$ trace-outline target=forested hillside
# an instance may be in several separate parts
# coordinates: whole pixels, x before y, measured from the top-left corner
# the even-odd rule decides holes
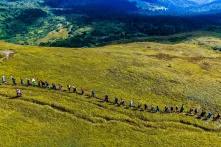
[[[204,30],[217,30],[220,25],[220,14],[215,14],[199,16],[164,16],[142,15],[135,13],[129,13],[125,10],[135,11],[137,8],[127,1],[123,0],[113,3],[113,1],[104,1],[100,0],[89,3],[85,1],[75,1],[75,3],[67,1],[65,2],[60,0],[54,1],[49,0],[45,1],[35,0],[36,1],[25,0],[20,1],[2,1],[0,4],[0,38],[14,43],[23,44],[49,46],[80,47],[85,46],[89,47],[107,44],[111,42],[133,41],[154,36],[165,36],[173,34]],[[120,5],[116,5],[117,2]]]

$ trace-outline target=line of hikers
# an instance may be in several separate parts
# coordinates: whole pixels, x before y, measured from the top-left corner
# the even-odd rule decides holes
[[[126,106],[132,109],[136,109],[142,111],[148,111],[154,113],[160,113],[158,112],[165,113],[184,113],[185,111],[184,105],[183,105],[180,107],[177,106],[173,107],[174,106],[169,107],[165,106],[164,109],[160,110],[159,106],[149,106],[146,104],[144,104],[138,103],[137,106],[134,104],[133,100],[130,101],[128,105],[127,105],[125,100],[121,99],[115,98],[113,103],[118,106]],[[197,119],[201,119],[206,120],[212,119],[213,121],[217,121],[221,119],[221,117],[219,113],[217,113],[217,115],[212,114],[214,113],[209,112],[207,113],[206,111],[195,108],[190,108],[190,110],[185,114],[191,116],[196,116]],[[108,95],[106,95],[103,100],[103,102],[110,102]]]
[[[111,102],[108,95],[105,95],[103,99],[102,98],[102,102],[111,103],[112,103],[117,106],[121,106],[128,107],[132,109],[136,109],[140,111],[148,111],[154,113],[184,113],[185,109],[183,104],[181,107],[176,106],[174,107],[169,107],[165,106],[164,109],[160,110],[159,106],[153,107],[155,106],[149,106],[146,104],[144,104],[138,103],[136,106],[133,100],[130,101],[128,105],[124,99],[118,99],[116,96],[113,102]],[[50,84],[46,81],[39,80],[37,81],[33,78],[31,79],[26,79],[26,83],[23,79],[20,79],[20,84],[23,86],[31,86],[35,87],[51,89],[54,90],[67,91],[70,93],[76,93],[82,95],[86,94],[85,93],[85,91],[81,88],[79,93],[79,89],[77,92],[77,87],[71,85],[67,85],[67,90],[63,88],[64,87],[60,84],[56,85],[55,83]],[[213,121],[217,121],[221,119],[221,117],[219,113],[216,115],[210,112],[207,113],[206,111],[195,108],[190,108],[186,115],[192,116],[196,116],[196,118],[206,120],[212,119]],[[17,98],[22,96],[22,93],[20,89],[16,89]],[[16,86],[17,84],[16,79],[12,76],[11,75],[11,80],[13,85]],[[6,76],[3,75],[2,78],[2,84],[7,84],[7,81]],[[92,97],[97,98],[94,90],[92,90],[90,95],[88,96]]]

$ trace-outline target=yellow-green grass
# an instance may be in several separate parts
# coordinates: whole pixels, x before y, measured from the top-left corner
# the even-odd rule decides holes
[[[167,146],[172,145],[191,146],[203,144],[206,146],[220,146],[220,136],[218,123],[209,122],[205,122],[198,120],[193,117],[186,116],[182,114],[159,114],[135,111],[112,105],[102,103],[98,100],[66,93],[62,93],[34,88],[29,88],[19,87],[24,91],[24,96],[20,99],[12,99],[15,95],[14,92],[17,87],[5,86],[1,86],[0,90],[1,94],[0,101],[1,101],[0,106],[1,117],[0,122],[1,143],[2,147],[6,145],[11,146],[15,145],[22,146],[105,146],[148,146],[155,146],[162,145]]]
[[[172,106],[184,104],[185,108],[196,107],[202,108],[214,112],[221,112],[221,56],[220,52],[205,48],[190,41],[172,45],[147,42],[124,44],[112,45],[96,48],[51,48],[31,46],[21,46],[0,42],[0,50],[14,50],[15,54],[7,61],[0,63],[0,72],[5,75],[26,78],[35,78],[63,84],[73,84],[88,91],[94,89],[99,96],[103,96],[107,94],[112,98],[115,96],[128,100],[132,99],[136,102],[158,105],[162,108],[166,105]],[[199,145],[212,146],[220,146],[220,123],[216,122],[199,120],[194,117],[186,116],[182,114],[154,114],[146,112],[135,111],[101,103],[95,99],[89,99],[85,97],[72,94],[62,93],[34,88],[22,88],[24,95],[21,99],[9,99],[15,95],[15,87],[9,86],[1,86],[0,89],[0,115],[0,132],[1,136],[0,141],[2,145],[6,144],[10,146],[18,145],[43,146],[116,146],[145,146],[149,145],[156,146],[167,146],[171,145],[176,146],[195,146]]]

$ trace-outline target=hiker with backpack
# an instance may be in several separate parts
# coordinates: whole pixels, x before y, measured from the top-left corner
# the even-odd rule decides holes
[[[108,95],[105,95],[104,100],[103,98],[103,102],[109,102],[109,98]]]
[[[134,107],[134,104],[132,99],[129,104],[129,107],[132,108]]]
[[[53,82],[52,84],[52,88],[53,90],[57,90],[57,88],[55,84]]]
[[[16,80],[12,75],[11,77],[12,83],[14,86],[17,85]]]
[[[71,91],[71,85],[67,85],[68,92],[70,93]]]
[[[23,79],[20,79],[20,84],[23,86],[25,86],[25,83]]]
[[[194,110],[193,108],[190,108],[187,114],[188,115],[193,115],[191,114],[195,111]]]
[[[213,114],[210,112],[208,112],[207,119],[210,119],[211,118]]]
[[[41,80],[40,82],[40,86],[41,88],[45,88],[45,82]]]
[[[170,107],[170,112],[173,113],[174,112],[174,108],[172,107]]]
[[[81,92],[80,95],[84,95],[85,91],[84,92],[83,88],[81,88]]]
[[[72,86],[73,93],[76,93],[77,92],[77,88],[74,86]]]
[[[63,86],[60,84],[58,84],[58,90],[61,91],[62,91]]]
[[[144,104],[144,110],[147,110],[148,108],[147,104]]]
[[[125,100],[123,99],[122,98],[119,104],[120,105],[125,106]]]
[[[206,113],[205,111],[202,111],[198,117],[196,118],[200,118],[198,119],[205,117]]]
[[[177,105],[175,108],[176,113],[180,112],[179,111],[179,109]]]
[[[199,109],[195,108],[194,113],[194,115],[197,115],[198,114],[198,110]]]
[[[114,104],[117,105],[118,105],[118,99],[119,98],[115,97]]]
[[[35,79],[33,77],[32,79],[32,85],[34,88],[37,84]]]
[[[167,113],[169,112],[169,109],[166,105],[164,108],[164,112]]]
[[[38,80],[38,86],[39,88],[43,86],[42,85],[41,80]]]
[[[151,105],[150,112],[155,113],[155,109],[153,105]]]
[[[92,90],[91,93],[91,97],[95,98],[96,96],[96,94],[94,90]]]
[[[17,97],[21,97],[22,95],[22,93],[20,89],[16,89],[16,91]]]
[[[48,86],[50,86],[48,82],[47,81],[43,82],[45,83],[45,88],[51,88]]]
[[[27,86],[31,86],[32,85],[30,79],[27,79]]]
[[[158,105],[156,108],[156,112],[160,112],[160,109]]]
[[[138,103],[137,109],[140,110],[142,110],[142,104],[140,103]]]
[[[179,112],[182,113],[184,112],[184,105],[182,105]]]
[[[6,76],[4,74],[2,77],[2,83],[5,84],[7,83]]]

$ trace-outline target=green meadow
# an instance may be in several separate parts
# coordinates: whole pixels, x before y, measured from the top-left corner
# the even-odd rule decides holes
[[[95,90],[97,95],[102,98],[106,93],[112,100],[116,97],[125,99],[128,105],[130,100],[134,100],[136,105],[139,103],[158,106],[162,109],[166,106],[180,106],[184,103],[185,111],[192,107],[216,113],[221,112],[221,54],[219,50],[214,50],[221,40],[214,36],[191,38],[181,42],[173,43],[142,42],[106,45],[101,47],[91,48],[61,48],[17,45],[4,42],[0,42],[0,53],[10,50],[14,52],[9,59],[5,59],[3,53],[0,57],[0,73],[8,77],[13,76],[18,80],[28,78],[32,78],[44,80],[51,83],[62,84],[65,88],[67,84],[76,85],[78,89],[83,88],[89,95],[91,90]],[[153,113],[142,111],[132,110],[128,108],[120,107],[107,103],[100,102],[100,100],[74,94],[31,87],[24,87],[5,85],[0,85],[0,146],[119,146],[215,146],[220,146],[221,142],[221,126],[219,121],[203,120],[198,119],[194,116],[188,116],[184,114],[172,114]],[[20,98],[14,99],[16,87],[22,89],[24,95]]]

